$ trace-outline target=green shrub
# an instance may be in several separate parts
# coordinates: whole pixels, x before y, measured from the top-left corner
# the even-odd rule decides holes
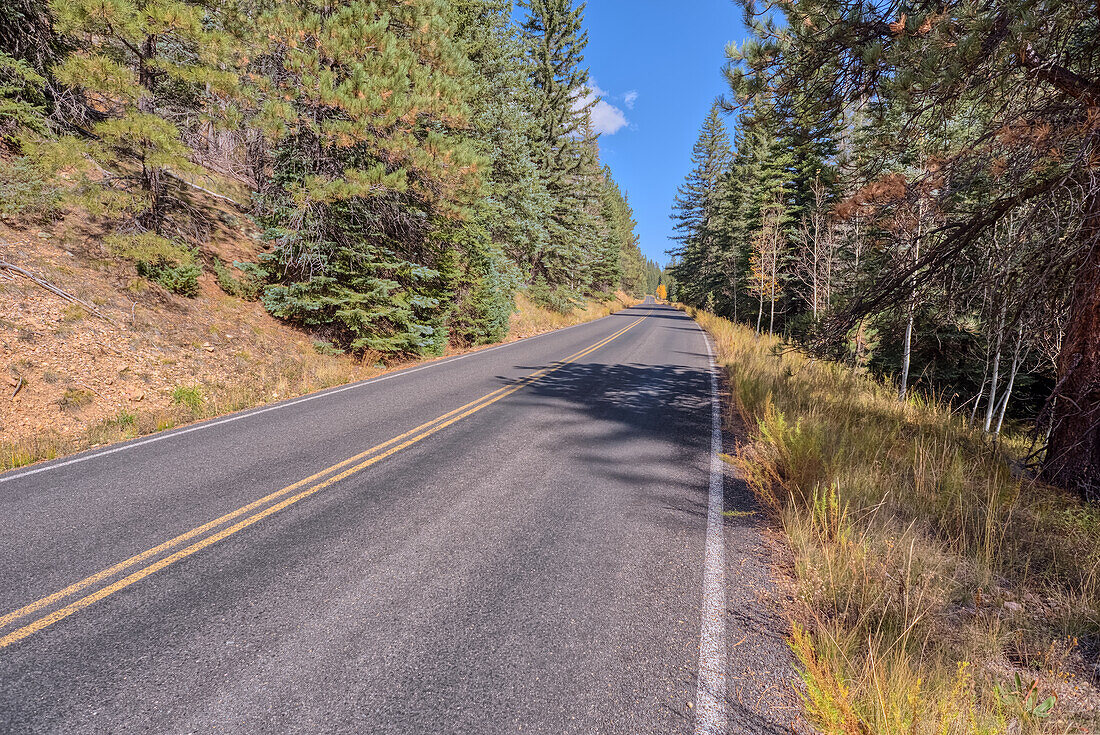
[[[470,272],[466,277],[471,286],[461,292],[451,319],[450,328],[454,339],[460,343],[475,345],[487,344],[501,341],[507,337],[512,314],[516,311],[515,298],[517,279],[513,271],[500,262],[486,259],[485,263]]]
[[[158,283],[171,292],[190,297],[195,297],[199,293],[198,280],[202,272],[191,249],[150,232],[132,234],[115,234],[105,238],[104,243],[111,255],[133,261],[140,275]]]
[[[61,408],[67,410],[78,410],[91,403],[94,399],[94,395],[91,391],[77,388],[68,388],[58,403]]]
[[[535,304],[546,307],[563,314],[567,314],[573,311],[579,306],[583,305],[585,300],[578,294],[563,286],[550,287],[544,280],[538,279],[529,285],[526,290],[527,297]]]
[[[94,444],[107,444],[132,438],[139,435],[137,415],[122,409],[116,416],[105,420],[88,429],[88,440]]]
[[[202,272],[201,267],[194,264],[186,264],[174,267],[156,266],[144,266],[138,263],[138,273],[158,283],[171,292],[190,297],[196,297],[199,292],[198,280]]]
[[[241,275],[235,276],[232,269],[224,264],[219,259],[214,259],[212,267],[219,285],[227,294],[250,301],[258,300],[263,284],[248,270],[247,264],[234,262],[233,267],[237,269]]]
[[[344,354],[345,350],[341,349],[326,341],[322,340],[313,340],[313,348],[318,354],[334,356]]]
[[[46,81],[27,63],[0,51],[0,143],[14,153],[31,153],[40,137],[48,134],[45,116],[47,101],[43,91]],[[0,216],[43,221],[57,218],[60,213],[61,194],[53,182],[53,170],[36,156],[17,155],[0,162]]]
[[[46,221],[55,219],[61,214],[61,193],[53,184],[48,170],[28,156],[18,156],[5,160],[0,167],[0,216],[37,221]]]
[[[185,406],[193,412],[197,412],[202,406],[204,399],[200,386],[176,386],[172,392],[172,399],[174,404]]]
[[[43,90],[47,80],[33,70],[31,65],[0,50],[0,138],[7,142],[20,143],[20,133],[27,130],[42,133],[46,132],[45,115],[47,102]]]

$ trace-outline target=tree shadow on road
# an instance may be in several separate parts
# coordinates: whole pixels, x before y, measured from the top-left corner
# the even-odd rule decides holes
[[[601,483],[615,482],[642,489],[643,506],[637,512],[668,516],[668,530],[705,528],[708,507],[711,428],[711,380],[708,368],[678,365],[577,363],[566,365],[516,394],[515,399],[534,410],[549,405],[557,408],[552,434],[554,446],[591,472],[595,491]],[[784,640],[788,627],[770,565],[772,551],[762,536],[762,509],[744,481],[725,465],[724,486],[727,574],[727,633],[730,661],[730,678],[727,695],[732,731],[764,734],[800,731],[795,664]],[[706,359],[704,354],[672,352],[677,355]]]

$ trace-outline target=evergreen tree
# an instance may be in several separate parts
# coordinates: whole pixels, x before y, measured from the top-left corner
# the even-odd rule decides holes
[[[720,297],[728,301],[734,290],[737,270],[728,270],[733,242],[730,237],[726,189],[730,173],[731,154],[728,135],[720,116],[719,104],[714,103],[704,123],[692,153],[693,168],[675,198],[672,216],[680,247],[672,252],[676,260],[672,270],[681,283],[678,298],[688,304],[701,306]]]
[[[849,4],[835,0],[809,0],[780,7],[784,19],[743,0],[754,35],[734,56],[728,79],[739,100],[772,94],[806,119],[837,119],[859,108],[883,121],[876,106],[899,121],[883,130],[902,134],[878,136],[877,145],[857,159],[863,184],[851,194],[850,212],[876,208],[901,214],[930,196],[939,222],[931,232],[922,227],[919,257],[888,259],[881,269],[870,271],[818,341],[835,345],[851,327],[931,290],[942,293],[945,304],[1002,289],[1005,268],[973,268],[1001,230],[1022,219],[1030,223],[1027,270],[1032,277],[1015,285],[1020,303],[1064,302],[1065,338],[1055,349],[1057,369],[1052,381],[1050,442],[1044,468],[1045,478],[1094,499],[1100,496],[1100,343],[1096,315],[1100,310],[1100,188],[1094,175],[1096,139],[1091,121],[1100,100],[1100,35],[1094,6],[1071,3],[1034,4],[1015,0],[989,4],[918,4],[903,7],[866,5],[853,12]],[[932,164],[878,178],[871,175],[879,160],[900,161],[928,143],[936,154]],[[976,289],[976,276],[988,280]]]
[[[645,293],[652,294],[656,294],[656,290],[659,285],[665,284],[669,293],[673,290],[669,284],[670,279],[668,274],[656,263],[647,259],[645,262],[646,282]]]
[[[151,0],[137,4],[119,0],[55,0],[51,6],[57,29],[74,48],[52,72],[56,81],[80,93],[82,100],[81,114],[88,118],[91,144],[84,145],[74,138],[68,140],[74,161],[83,154],[108,175],[95,177],[107,191],[92,201],[102,213],[131,215],[140,227],[163,235],[169,206],[168,181],[194,169],[177,121],[195,120],[209,99],[234,94],[238,76],[224,66],[230,39],[217,29],[218,5],[201,1]],[[70,117],[68,123],[82,128],[87,121]]]
[[[615,182],[609,167],[604,167],[605,184],[603,194],[605,218],[610,222],[616,243],[614,248],[618,263],[617,270],[619,281],[617,287],[628,293],[639,297],[649,292],[647,278],[647,261],[640,250],[633,210],[626,195]]]
[[[296,0],[262,16],[259,24],[263,38],[271,39],[255,67],[270,70],[257,80],[257,96],[263,102],[257,121],[274,142],[274,176],[262,194],[263,221],[275,251],[262,261],[263,275],[278,283],[267,288],[263,301],[272,314],[323,330],[355,351],[438,353],[447,342],[447,323],[461,271],[455,245],[468,204],[480,195],[482,161],[460,130],[469,124],[467,60],[451,34],[442,0],[379,3],[353,0],[325,9],[308,0]]]
[[[575,6],[572,0],[522,0],[520,5],[526,12],[522,27],[534,90],[532,148],[545,188],[551,199],[551,208],[546,222],[547,244],[534,258],[532,277],[551,290],[562,287],[574,295],[584,293],[590,285],[584,267],[597,230],[592,204],[600,192],[595,177],[597,168],[589,115],[595,99],[582,103],[588,91],[588,71],[583,66],[583,51],[587,43],[587,33],[583,27],[584,5]]]
[[[46,100],[42,90],[46,80],[35,71],[30,64],[0,51],[0,142],[17,149],[21,147],[22,135],[27,132],[44,132],[45,124]]]
[[[548,240],[545,224],[551,208],[549,196],[532,155],[531,145],[534,96],[528,77],[528,69],[519,35],[511,20],[511,3],[507,0],[454,0],[451,4],[455,22],[455,37],[471,62],[473,92],[469,99],[472,127],[471,134],[481,155],[492,162],[485,183],[485,223],[495,241],[509,258],[521,268],[521,277],[529,278],[537,255],[545,248]]]
[[[548,208],[548,199],[531,156],[528,142],[530,93],[518,32],[510,21],[511,4],[505,0],[455,0],[449,5],[457,42],[469,61],[471,127],[465,132],[471,146],[490,164],[484,175],[483,196],[471,204],[468,215],[453,244],[463,252],[463,269],[450,326],[452,339],[466,344],[480,344],[505,338],[514,304],[514,292],[532,255],[546,238],[542,221]]]
[[[0,139],[10,155],[0,179],[5,214],[54,211],[57,187],[44,180],[59,167],[66,169],[62,186],[80,193],[87,210],[118,230],[101,241],[111,254],[134,261],[140,272],[178,292],[197,293],[205,212],[198,199],[237,203],[193,180],[213,170],[255,191],[251,208],[270,248],[247,269],[269,312],[354,351],[436,353],[449,342],[468,344],[500,340],[507,334],[516,288],[525,283],[536,297],[567,311],[583,297],[626,287],[639,294],[648,284],[627,199],[600,165],[584,59],[583,7],[566,0],[533,1],[525,6],[522,28],[513,23],[509,0],[249,0],[227,3],[197,0],[52,0],[48,13],[25,0],[16,0],[0,11]]]

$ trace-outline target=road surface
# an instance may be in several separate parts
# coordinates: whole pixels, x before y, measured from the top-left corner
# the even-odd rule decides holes
[[[769,584],[759,532],[744,511],[750,501],[714,456],[714,389],[706,339],[694,322],[673,308],[648,302],[602,320],[0,475],[0,732],[121,733],[598,733],[785,732],[796,714],[780,623],[765,600]]]

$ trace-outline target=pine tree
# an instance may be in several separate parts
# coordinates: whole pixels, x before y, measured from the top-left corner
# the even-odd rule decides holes
[[[529,63],[531,81],[535,90],[531,141],[534,158],[551,201],[551,210],[546,222],[548,242],[534,260],[532,278],[551,290],[562,286],[575,295],[583,293],[589,286],[584,266],[589,259],[587,253],[597,233],[592,204],[599,192],[595,176],[598,171],[589,118],[590,111],[596,100],[580,103],[588,91],[588,71],[583,66],[583,52],[587,42],[587,33],[583,27],[584,5],[575,6],[571,0],[522,0],[520,5],[526,12],[522,27]]]
[[[254,66],[271,71],[255,79],[256,93],[262,104],[257,120],[274,144],[274,176],[261,196],[262,220],[275,251],[262,262],[264,275],[277,283],[267,288],[263,302],[274,315],[324,330],[355,351],[438,353],[448,341],[447,323],[462,273],[454,241],[469,203],[480,195],[482,161],[461,132],[469,123],[467,59],[453,39],[442,0],[372,2],[348,0],[332,8],[321,8],[309,0],[284,3],[260,19],[261,36],[271,40]]]
[[[720,107],[716,101],[712,106],[693,148],[692,159],[693,167],[675,198],[672,217],[680,247],[671,252],[676,259],[673,271],[681,285],[677,298],[693,306],[703,306],[709,297],[712,303],[722,296],[727,300],[734,290],[736,271],[727,270],[733,243],[730,237],[726,188],[730,171],[731,155],[728,135],[720,115]]]
[[[80,93],[93,142],[83,147],[75,138],[67,140],[72,150],[88,156],[96,167],[108,173],[98,178],[108,190],[95,202],[104,213],[130,215],[142,228],[164,235],[166,214],[170,204],[167,181],[194,170],[177,121],[197,118],[207,100],[236,93],[237,75],[225,67],[229,39],[212,20],[219,12],[217,4],[176,0],[148,0],[137,5],[123,0],[55,0],[51,5],[57,29],[75,49],[51,72],[57,81]],[[69,119],[70,124],[84,126],[84,119]]]

